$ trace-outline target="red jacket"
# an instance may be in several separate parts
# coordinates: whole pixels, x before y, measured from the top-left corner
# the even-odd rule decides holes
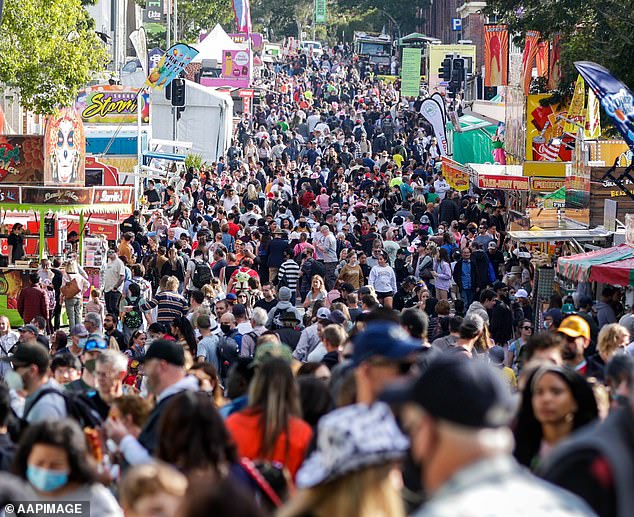
[[[227,428],[231,434],[237,447],[239,456],[248,458],[252,460],[265,459],[279,462],[286,466],[294,479],[297,471],[302,464],[312,437],[312,429],[306,422],[299,418],[291,417],[289,424],[289,435],[288,445],[285,432],[278,439],[273,452],[269,457],[263,458],[260,452],[263,434],[260,423],[261,413],[251,409],[247,409],[230,415],[225,422]]]
[[[48,320],[48,303],[46,294],[40,287],[26,287],[21,290],[17,300],[18,311],[24,322],[26,324],[30,323],[35,316],[42,316]]]

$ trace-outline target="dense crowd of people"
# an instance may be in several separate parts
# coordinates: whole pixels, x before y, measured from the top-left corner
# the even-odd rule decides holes
[[[168,180],[147,181],[141,208],[121,222],[121,239],[109,246],[98,289],[92,288],[76,254],[43,262],[17,299],[24,325],[14,332],[7,317],[0,317],[0,478],[2,504],[19,500],[90,501],[90,515],[346,516],[555,515],[629,516],[632,508],[634,405],[634,309],[626,313],[619,290],[604,285],[597,302],[590,296],[552,297],[547,311],[533,304],[534,270],[530,254],[507,237],[508,216],[503,192],[456,192],[442,176],[440,147],[419,112],[419,100],[400,99],[394,86],[376,79],[366,67],[337,47],[318,60],[306,52],[278,63],[259,104],[239,121],[231,148],[217,162],[172,174]]]

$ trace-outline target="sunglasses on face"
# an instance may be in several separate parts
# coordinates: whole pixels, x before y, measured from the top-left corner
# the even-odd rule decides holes
[[[531,326],[525,326],[521,327],[522,329],[523,330],[528,330],[532,331],[533,329],[533,327]]]

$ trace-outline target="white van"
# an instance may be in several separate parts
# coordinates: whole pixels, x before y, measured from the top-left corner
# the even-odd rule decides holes
[[[321,57],[323,54],[323,49],[321,43],[317,41],[308,41],[306,40],[301,42],[300,47],[301,50],[310,53],[311,51],[317,57]]]

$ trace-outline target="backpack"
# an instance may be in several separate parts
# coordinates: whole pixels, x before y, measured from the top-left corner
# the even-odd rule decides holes
[[[45,396],[52,393],[56,394],[64,398],[68,417],[79,423],[80,427],[98,428],[104,422],[92,404],[89,397],[83,393],[75,391],[61,391],[55,388],[44,388],[36,397],[27,411],[23,414],[20,425],[22,430],[29,425],[26,419],[29,413],[39,400]]]
[[[219,368],[219,374],[221,379],[226,379],[231,365],[239,359],[240,355],[240,348],[242,337],[235,329],[229,336],[223,336],[219,341],[216,350]],[[240,341],[238,344],[238,335]]]
[[[318,275],[322,277],[323,278],[325,278],[325,268],[324,264],[316,260],[313,261],[312,267],[311,276]]]
[[[126,305],[132,305],[133,308],[130,312],[126,313],[123,319],[123,322],[126,327],[132,329],[137,329],[141,327],[143,323],[143,320],[141,312],[139,308],[139,303],[141,298],[139,295],[134,301],[127,297],[125,298]]]
[[[283,328],[284,326],[280,320],[279,317],[289,309],[286,309],[276,308],[272,318],[271,330],[277,330]]]
[[[212,278],[212,273],[211,268],[208,263],[204,262],[200,262],[196,261],[194,272],[192,276],[192,284],[198,289],[202,289],[206,285],[210,283]]]

